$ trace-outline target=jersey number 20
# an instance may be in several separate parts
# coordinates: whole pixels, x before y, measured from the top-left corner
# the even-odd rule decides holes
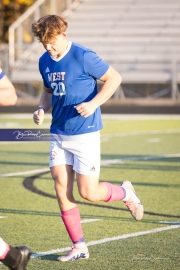
[[[60,97],[66,94],[66,90],[65,86],[63,82],[55,83],[56,82],[52,83],[51,84],[51,88],[53,89],[53,93],[55,96],[59,96]]]

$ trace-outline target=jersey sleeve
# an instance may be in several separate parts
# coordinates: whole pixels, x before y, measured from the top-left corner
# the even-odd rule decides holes
[[[2,69],[0,67],[0,78],[1,80],[4,76],[5,75]]]
[[[42,59],[41,57],[39,60],[39,70],[43,80],[43,84],[46,88],[50,88],[49,87],[43,75],[42,68],[42,63],[41,65]]]
[[[86,51],[84,54],[84,66],[85,72],[92,76],[93,77],[97,79],[101,78],[107,71],[110,65],[106,62],[101,59],[95,52],[91,51]]]

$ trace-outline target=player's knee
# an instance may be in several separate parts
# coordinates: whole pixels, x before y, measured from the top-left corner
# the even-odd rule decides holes
[[[95,202],[99,200],[97,199],[94,192],[88,190],[88,192],[85,188],[84,190],[79,190],[79,193],[82,198],[91,202]]]

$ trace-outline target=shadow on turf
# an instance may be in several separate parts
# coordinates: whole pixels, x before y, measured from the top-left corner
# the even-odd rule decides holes
[[[172,184],[156,183],[151,183],[137,182],[133,182],[133,186],[145,186],[156,187],[160,187],[160,188],[164,187],[167,188],[165,187],[170,188],[168,187],[173,188],[180,188],[180,184]],[[119,185],[119,182],[117,181],[110,181],[112,184]],[[102,180],[105,181],[107,180]]]
[[[47,216],[58,216],[59,218],[59,213],[46,212],[40,211],[24,210],[7,209],[1,209],[0,207],[0,213],[8,213],[15,214],[28,215],[32,215]]]
[[[0,161],[0,164],[5,165],[9,165],[7,166],[14,165],[19,165],[23,166],[21,165],[35,166],[39,165],[42,166],[46,166],[47,168],[47,162],[42,163],[38,162],[36,162],[32,163],[32,161],[26,162],[22,162],[21,160],[16,162],[6,161]]]
[[[39,259],[49,261],[57,261],[58,264],[57,258],[61,255],[57,255],[51,254],[53,255],[49,255],[43,256],[45,255],[39,256],[38,257]]]
[[[25,178],[25,179],[23,182],[24,187],[30,191],[37,194],[41,195],[45,197],[54,198],[52,199],[57,199],[56,196],[40,190],[35,187],[34,185],[34,181],[38,178],[50,172],[44,172],[42,173],[41,173],[34,175],[30,177]],[[76,201],[77,204],[79,204],[83,205],[96,207],[108,209],[126,211],[130,211],[126,208],[125,210],[125,208],[115,207],[110,205],[104,204],[93,203],[85,201]],[[144,214],[155,216],[167,217],[172,218],[180,218],[179,216],[174,215],[170,215],[161,213],[157,213],[153,212],[145,211]]]
[[[48,216],[52,216],[59,217],[60,214],[58,213],[47,212],[27,210],[23,210],[7,209],[1,209],[0,207],[0,213],[9,213],[14,214],[27,215],[31,215]],[[134,221],[131,217],[129,218],[118,217],[110,216],[105,216],[89,215],[81,215],[81,218],[84,219],[90,218],[91,219],[100,219],[113,220],[117,220],[130,221]]]
[[[100,219],[99,221],[99,223],[101,219],[108,220],[116,220],[120,222],[137,222],[130,216],[129,218],[123,217],[121,215],[121,210],[123,209],[116,207],[110,207],[107,209],[112,208],[114,208],[111,210],[118,210],[119,212],[119,216],[115,217],[115,216],[95,215],[81,215],[81,219]],[[45,216],[50,216],[59,217],[59,213],[46,212],[38,211],[22,210],[8,209],[4,209],[0,208],[0,213],[6,213],[22,215],[26,215]],[[180,216],[176,216],[151,213],[152,212],[145,212],[143,220],[141,220],[141,223],[159,223],[159,220],[151,220],[145,219],[146,213],[150,213],[155,216],[164,216],[168,218],[174,217],[175,218],[180,218]],[[100,207],[102,206],[100,205],[99,205]],[[127,210],[125,209],[124,209],[125,211]],[[129,216],[129,213],[128,214]]]
[[[48,156],[49,154],[49,152],[44,152],[30,151],[29,150],[25,152],[26,151],[15,151],[14,153],[11,148],[10,150],[2,151],[1,150],[1,154],[5,153],[4,154],[10,153],[12,156],[13,152],[17,157],[17,155],[23,156],[22,155],[28,156],[26,155],[41,156]]]

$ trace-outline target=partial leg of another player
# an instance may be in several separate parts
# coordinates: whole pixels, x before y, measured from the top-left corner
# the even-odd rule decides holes
[[[25,270],[28,262],[32,253],[32,252],[29,248],[25,246],[13,247],[9,245],[1,238],[0,239],[0,261],[5,265],[11,270]]]

